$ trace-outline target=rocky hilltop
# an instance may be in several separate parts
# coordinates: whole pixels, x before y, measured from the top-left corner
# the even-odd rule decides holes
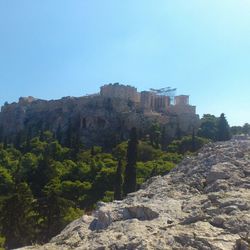
[[[102,86],[100,93],[79,97],[65,97],[61,99],[48,101],[34,98],[35,97],[22,97],[16,102],[10,104],[6,103],[1,109],[0,116],[0,142],[8,138],[7,143],[15,143],[21,139],[26,138],[30,138],[39,135],[41,131],[50,130],[56,135],[60,133],[60,141],[63,145],[67,139],[67,134],[73,134],[86,146],[100,145],[106,148],[111,148],[121,141],[128,139],[130,128],[137,127],[140,131],[141,136],[147,134],[153,122],[159,123],[166,132],[166,137],[174,137],[179,130],[185,134],[192,134],[193,129],[199,128],[199,116],[196,115],[195,106],[189,105],[189,96],[184,95],[180,96],[175,96],[175,105],[170,104],[170,97],[147,91],[140,93],[134,87],[116,84]]]
[[[193,157],[186,157],[181,164],[166,176],[153,178],[147,181],[139,191],[131,194],[122,201],[115,201],[111,203],[99,203],[96,211],[90,216],[86,215],[68,225],[61,233],[44,246],[28,247],[23,249],[61,249],[104,249],[188,249],[245,250],[250,249],[250,139],[243,140],[233,140],[221,143],[208,144]]]
[[[49,130],[55,133],[60,130],[63,145],[67,133],[75,133],[86,146],[97,145],[106,145],[111,139],[115,142],[121,140],[121,137],[126,137],[131,126],[137,126],[143,128],[142,124],[146,122],[142,114],[135,111],[135,108],[126,101],[116,98],[112,99],[104,98],[98,95],[77,97],[65,97],[61,99],[48,101],[37,99],[31,97],[27,98],[20,98],[17,103],[5,104],[2,108],[0,114],[0,128],[3,135],[1,136],[8,138],[14,142],[19,133],[32,137],[39,135],[41,131]]]

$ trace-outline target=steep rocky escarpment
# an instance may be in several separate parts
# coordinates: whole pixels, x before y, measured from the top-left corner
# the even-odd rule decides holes
[[[139,128],[141,134],[147,133],[153,121],[156,121],[165,126],[167,132],[166,136],[174,137],[177,127],[186,133],[192,133],[193,126],[197,127],[199,123],[199,117],[194,114],[173,114],[152,112],[146,115],[137,104],[130,101],[119,98],[106,98],[99,95],[93,95],[76,98],[72,97],[67,97],[57,100],[52,100],[48,101],[32,98],[34,97],[20,98],[18,103],[6,104],[1,108],[0,117],[0,140],[2,141],[7,137],[13,144],[20,136],[25,138],[39,135],[41,131],[50,130],[58,137],[57,139],[64,144],[68,133],[74,134],[86,146],[100,145],[111,148],[123,140],[128,139],[130,129],[133,127]]]
[[[68,97],[57,100],[48,101],[31,98],[20,98],[18,103],[7,104],[2,107],[0,114],[0,126],[2,137],[6,137],[14,141],[20,131],[25,136],[33,137],[39,135],[41,131],[50,130],[56,134],[60,131],[60,137],[63,144],[65,142],[67,133],[76,133],[77,135],[86,146],[97,145],[105,145],[111,138],[115,141],[119,141],[122,136],[126,136],[131,126],[141,125],[142,121],[142,116],[135,112],[134,108],[128,105],[128,102],[118,99],[112,100],[98,96],[82,97],[76,98],[72,97]],[[129,121],[129,124],[124,122],[124,120]],[[99,137],[101,134],[106,136]]]
[[[25,249],[146,249],[208,249],[228,250],[232,249],[245,250],[249,249],[250,243],[250,140],[232,140],[224,143],[207,144],[195,157],[186,157],[182,163],[167,175],[162,177],[155,177],[147,181],[139,191],[131,194],[122,201],[115,201],[111,203],[99,203],[96,211],[91,216],[85,215],[69,225],[57,236],[44,246],[29,247]]]

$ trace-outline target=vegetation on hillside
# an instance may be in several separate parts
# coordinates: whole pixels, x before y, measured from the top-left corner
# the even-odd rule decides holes
[[[34,137],[19,135],[14,143],[8,143],[4,139],[0,144],[0,247],[11,249],[34,243],[40,243],[45,242],[58,233],[70,222],[83,214],[92,211],[98,201],[110,201],[114,199],[122,199],[127,193],[135,191],[144,181],[153,176],[166,174],[180,162],[185,154],[195,152],[206,143],[212,140],[226,140],[230,134],[229,127],[224,116],[218,118],[206,114],[202,119],[201,127],[198,132],[199,137],[194,133],[174,140],[170,143],[164,144],[162,137],[164,133],[157,123],[153,125],[149,135],[138,139],[136,128],[132,129],[129,141],[123,141],[110,150],[96,146],[89,148],[84,148],[73,133],[68,133],[68,147],[61,144],[59,138],[49,131],[41,131],[39,136]],[[218,134],[225,130],[224,137],[219,139]]]

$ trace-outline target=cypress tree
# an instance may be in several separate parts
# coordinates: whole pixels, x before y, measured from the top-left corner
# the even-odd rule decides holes
[[[114,199],[117,200],[122,200],[122,184],[123,180],[122,175],[122,164],[120,159],[119,159],[117,168],[116,172],[116,176],[114,192]]]
[[[125,195],[132,192],[136,191],[136,171],[137,151],[137,146],[138,142],[137,137],[137,132],[135,126],[133,129],[132,127],[130,134],[130,138],[128,142],[127,157],[127,163],[125,171],[124,185],[123,187],[124,193]]]
[[[199,137],[203,137],[209,139],[213,140],[211,141],[215,141],[217,140],[218,118],[217,118],[213,115],[208,114],[204,114],[201,120],[201,124],[197,134]]]
[[[158,123],[154,123],[151,127],[150,132],[150,142],[152,146],[158,149],[159,147],[161,135],[160,126]]]
[[[219,141],[223,141],[230,140],[231,138],[230,128],[228,123],[225,117],[224,113],[222,113],[219,118],[218,120],[217,129],[217,140]]]

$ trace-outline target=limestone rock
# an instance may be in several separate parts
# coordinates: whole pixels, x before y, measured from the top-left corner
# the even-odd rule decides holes
[[[19,133],[26,133],[30,130],[31,136],[36,136],[40,134],[40,131],[49,130],[55,133],[59,130],[62,134],[61,139],[64,143],[67,131],[70,127],[78,130],[78,134],[81,141],[83,141],[85,146],[88,147],[95,145],[103,146],[112,148],[116,143],[124,140],[129,137],[129,132],[132,127],[140,128],[141,132],[146,134],[155,120],[163,126],[167,127],[168,136],[173,137],[176,132],[178,122],[181,130],[186,133],[192,133],[192,129],[195,125],[196,130],[199,126],[199,116],[194,113],[174,114],[167,112],[154,112],[146,113],[142,111],[138,103],[129,101],[123,98],[119,98],[115,94],[113,98],[106,96],[106,97],[99,94],[94,95],[78,97],[65,97],[61,99],[48,101],[44,100],[36,99],[32,97],[20,98],[18,103],[5,104],[1,109],[0,116],[0,133],[2,137],[7,137],[13,142]],[[109,144],[113,141],[112,145]]]
[[[183,162],[167,175],[155,177],[147,181],[139,191],[129,194],[125,200],[108,203],[99,203],[96,211],[90,216],[85,215],[69,225],[57,236],[44,246],[36,246],[24,248],[29,249],[49,250],[74,249],[78,250],[89,249],[97,250],[106,249],[170,249],[231,250],[246,250],[250,248],[250,140],[232,140],[227,142],[210,144],[206,145],[196,156],[185,158]]]

